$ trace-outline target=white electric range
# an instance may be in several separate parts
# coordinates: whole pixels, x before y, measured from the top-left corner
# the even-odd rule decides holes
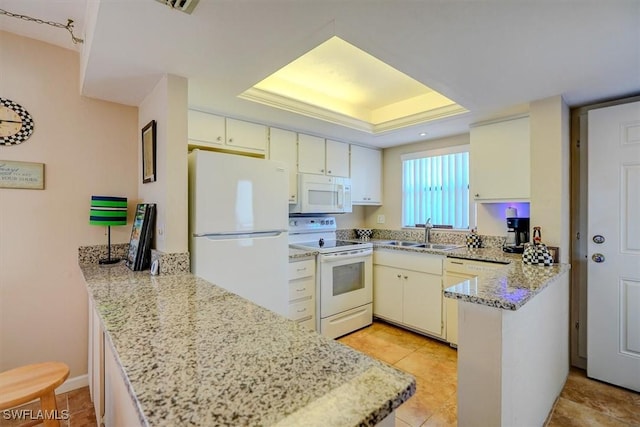
[[[336,239],[336,225],[335,217],[289,217],[289,243],[291,247],[318,252],[316,265],[318,281],[317,296],[318,329],[321,334],[330,338],[335,338],[372,324],[372,298],[373,294],[372,277],[372,243]]]

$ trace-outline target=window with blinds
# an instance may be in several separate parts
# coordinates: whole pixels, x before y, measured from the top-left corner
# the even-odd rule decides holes
[[[409,154],[402,156],[403,170],[403,226],[414,227],[418,224],[423,224],[430,218],[433,225],[451,226],[456,229],[469,229],[469,146],[458,146],[445,149]]]

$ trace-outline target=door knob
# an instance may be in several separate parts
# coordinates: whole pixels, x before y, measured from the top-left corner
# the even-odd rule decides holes
[[[599,244],[601,244],[605,242],[605,240],[604,236],[600,235],[594,235],[592,239],[594,243]]]
[[[603,263],[605,260],[604,254],[596,253],[592,255],[592,260],[597,263]]]

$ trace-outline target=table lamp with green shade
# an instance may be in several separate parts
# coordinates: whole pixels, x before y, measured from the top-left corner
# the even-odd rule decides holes
[[[119,262],[120,258],[111,258],[111,250],[110,227],[115,226],[126,225],[127,221],[127,197],[99,196],[92,196],[91,200],[90,219],[89,223],[92,225],[103,226],[107,226],[108,236],[108,257],[105,259],[100,259],[98,264],[113,264]]]

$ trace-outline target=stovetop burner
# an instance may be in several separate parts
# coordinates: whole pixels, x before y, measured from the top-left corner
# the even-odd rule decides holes
[[[290,246],[308,250],[318,251],[320,253],[328,253],[372,248],[371,242],[363,242],[342,240],[336,239],[336,223],[334,217],[296,217],[289,220],[289,242]]]

